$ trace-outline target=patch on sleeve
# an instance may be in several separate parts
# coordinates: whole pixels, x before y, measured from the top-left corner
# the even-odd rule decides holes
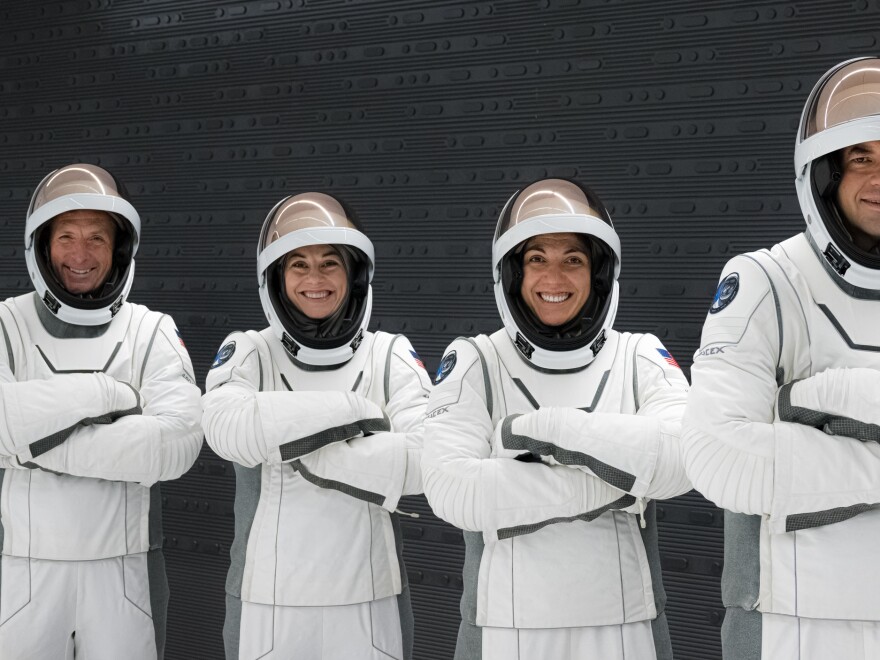
[[[215,357],[210,368],[213,369],[221,366],[227,362],[231,358],[235,351],[236,346],[235,341],[231,341],[220,348]]]
[[[452,371],[456,364],[457,360],[456,351],[454,349],[444,356],[439,365],[435,376],[434,385],[438,384],[446,378]]]
[[[658,352],[665,362],[674,367],[680,369],[679,365],[675,359],[668,350],[660,348],[656,348],[657,352]]]
[[[425,364],[424,363],[419,356],[414,350],[410,349],[409,351],[416,365],[426,370]]]
[[[719,284],[709,311],[710,314],[715,314],[721,311],[729,305],[735,298],[739,290],[739,274],[735,272],[725,277]]]
[[[181,346],[185,349],[186,349],[186,347],[181,335],[178,329],[175,326],[175,332],[179,342]]]

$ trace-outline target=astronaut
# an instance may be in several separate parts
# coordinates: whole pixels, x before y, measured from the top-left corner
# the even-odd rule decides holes
[[[412,620],[397,511],[400,496],[421,493],[420,460],[424,414],[431,381],[405,336],[367,331],[372,305],[373,246],[336,198],[320,193],[305,193],[285,198],[272,209],[263,225],[258,248],[259,297],[270,326],[260,332],[233,332],[223,343],[207,377],[203,424],[209,444],[219,455],[234,462],[236,475],[235,534],[227,583],[227,609],[224,634],[227,659],[333,660],[411,658]]]
[[[843,62],[827,72],[812,90],[802,114],[795,147],[796,188],[807,230],[769,249],[737,256],[726,265],[706,320],[692,372],[693,383],[681,437],[687,470],[696,488],[726,511],[722,597],[727,610],[721,633],[725,659],[863,659],[880,657],[880,580],[875,563],[880,537],[880,432],[880,137],[880,58],[863,58]]]
[[[35,190],[27,214],[25,240],[27,268],[36,291],[0,302],[0,487],[0,539],[3,551],[0,573],[0,658],[162,658],[168,593],[162,556],[161,502],[157,482],[179,477],[193,464],[201,444],[199,391],[187,353],[171,318],[127,301],[140,234],[140,219],[116,178],[94,165],[73,164],[51,172]]]
[[[494,296],[505,328],[489,336],[455,339],[441,362],[428,408],[423,466],[424,491],[436,515],[465,530],[464,590],[455,660],[556,660],[672,657],[664,608],[653,500],[672,497],[691,490],[679,454],[678,436],[688,384],[671,355],[653,335],[620,333],[612,329],[619,298],[620,242],[605,207],[591,192],[568,180],[546,179],[532,184],[510,197],[499,218],[493,245]]]

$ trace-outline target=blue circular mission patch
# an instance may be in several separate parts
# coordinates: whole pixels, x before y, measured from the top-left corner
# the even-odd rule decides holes
[[[738,293],[739,285],[739,277],[738,273],[734,272],[725,277],[719,284],[709,311],[710,315],[720,312],[732,302]]]
[[[434,385],[439,384],[453,369],[457,361],[456,352],[453,350],[444,356],[439,365],[435,376]]]
[[[211,365],[211,369],[221,366],[231,358],[235,351],[235,342],[233,341],[221,347],[218,351]]]

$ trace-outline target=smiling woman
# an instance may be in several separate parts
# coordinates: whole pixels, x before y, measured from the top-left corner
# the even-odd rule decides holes
[[[523,280],[521,290],[522,299],[532,312],[547,326],[559,326],[573,319],[583,306],[589,296],[591,287],[589,248],[583,235],[572,233],[542,234],[528,240],[525,245],[523,259]]]
[[[287,255],[284,268],[285,290],[288,299],[308,317],[315,320],[325,319],[337,311],[347,297],[348,289],[348,270],[338,249],[331,245],[309,245],[298,248]]]
[[[613,330],[619,294],[620,242],[606,207],[592,191],[573,181],[544,178],[514,193],[500,214],[492,250],[496,300],[504,327],[495,333],[454,340],[442,360],[427,409],[422,467],[425,495],[437,516],[465,530],[462,615],[455,660],[579,660],[583,658],[671,660],[672,652],[665,616],[654,510],[647,500],[670,498],[690,490],[679,455],[678,433],[688,385],[675,360],[655,336]]]
[[[424,410],[430,385],[423,365],[405,336],[369,331],[374,247],[339,200],[325,193],[311,192],[286,197],[271,210],[260,232],[258,262],[261,304],[270,326],[259,332],[233,333],[223,342],[207,378],[203,421],[207,442],[219,455],[236,463],[236,537],[232,547],[224,632],[228,659],[328,660],[342,658],[412,660],[412,617],[396,512],[400,496],[421,493],[420,461]]]

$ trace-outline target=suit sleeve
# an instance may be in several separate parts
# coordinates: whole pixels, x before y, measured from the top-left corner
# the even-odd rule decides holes
[[[817,401],[841,386],[833,383],[824,393],[808,391],[818,383],[808,379],[792,386],[778,387],[782,377],[780,353],[782,330],[781,313],[801,313],[780,306],[769,277],[755,260],[746,255],[733,259],[722,272],[722,281],[736,274],[739,279],[739,292],[724,308],[708,315],[692,370],[692,386],[685,415],[682,437],[686,469],[695,487],[716,504],[731,511],[769,516],[771,532],[782,532],[841,521],[880,501],[880,445],[841,435],[831,435],[795,417],[776,414],[781,409],[777,402],[788,394],[797,402],[823,407]]]
[[[148,486],[158,481],[177,478],[189,469],[197,456],[201,443],[199,390],[195,385],[190,359],[178,336],[173,320],[167,316],[162,316],[147,352],[140,391],[144,404],[141,413],[122,416],[108,424],[79,425],[65,442],[32,459],[35,464],[45,469],[77,476],[136,482]],[[128,384],[121,383],[121,387],[131,388]]]
[[[361,493],[373,494],[368,498],[390,511],[395,510],[401,496],[422,493],[420,464],[423,443],[425,410],[431,386],[424,368],[418,364],[410,343],[405,337],[398,337],[393,345],[388,366],[388,400],[384,410],[391,423],[391,432],[381,432],[325,447],[299,460],[301,465],[295,465],[307,479],[311,474],[321,478],[313,480],[319,484],[344,484],[349,487],[340,489],[357,497]]]
[[[551,466],[539,462],[528,463],[509,458],[491,458],[490,440],[495,429],[486,405],[491,394],[486,391],[482,362],[475,348],[467,340],[456,340],[447,350],[446,364],[455,357],[455,365],[447,376],[434,387],[428,406],[425,446],[422,461],[425,494],[435,513],[455,526],[471,531],[481,531],[487,541],[535,531],[548,524],[579,519],[591,520],[610,508],[623,508],[632,504],[634,498],[590,474],[561,465]]]
[[[388,430],[390,422],[378,406],[353,392],[261,391],[262,370],[260,353],[249,336],[243,333],[232,333],[224,343],[207,378],[202,423],[208,445],[221,457],[249,467],[264,463],[275,464],[294,461],[325,446],[363,435]]]
[[[4,341],[0,341],[0,443],[0,464],[4,467],[22,467],[21,464],[65,441],[80,425],[108,423],[122,416],[141,412],[142,401],[133,388],[102,373],[60,374],[45,380],[16,381]]]
[[[529,414],[509,416],[503,423],[500,437],[493,437],[493,455],[497,454],[499,441],[507,454],[525,451],[546,458],[553,462],[583,469],[615,487],[640,498],[670,498],[692,489],[684,470],[679,441],[681,422],[687,395],[687,382],[671,356],[653,335],[645,335],[639,339],[633,352],[634,383],[638,408],[636,414],[592,412],[574,408],[545,407]]]

